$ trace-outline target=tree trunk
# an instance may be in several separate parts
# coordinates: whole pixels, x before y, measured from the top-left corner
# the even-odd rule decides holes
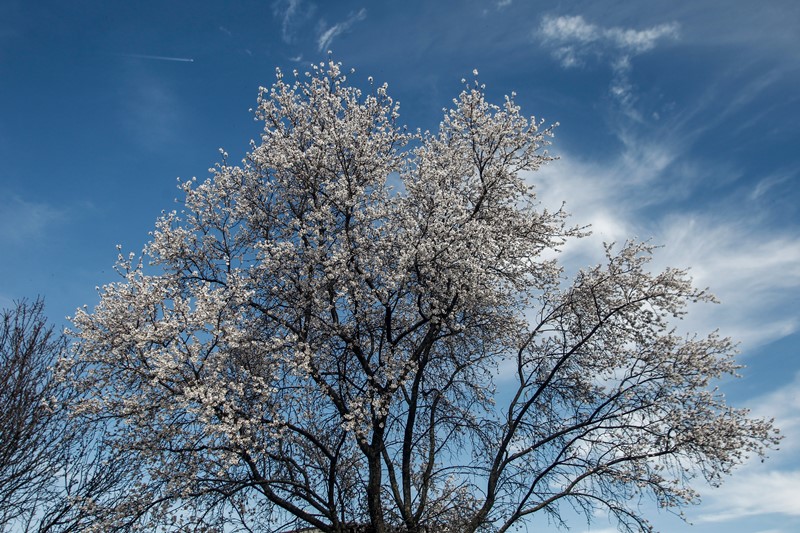
[[[371,444],[367,450],[367,455],[369,474],[367,488],[367,494],[368,508],[370,520],[370,527],[367,533],[387,533],[384,517],[381,492],[382,476],[381,448],[383,445],[383,434],[378,427],[374,431]]]

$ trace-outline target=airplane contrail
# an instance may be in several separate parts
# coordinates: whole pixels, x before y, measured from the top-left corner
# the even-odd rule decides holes
[[[173,57],[138,54],[119,54],[120,56],[133,58],[144,59],[158,60],[165,61],[188,62],[194,62],[194,59],[190,58]]]

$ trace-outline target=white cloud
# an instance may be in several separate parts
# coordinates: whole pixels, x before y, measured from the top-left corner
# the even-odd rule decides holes
[[[792,516],[800,516],[800,469],[792,471],[774,471],[754,473],[738,472],[727,482],[710,494],[712,500],[704,507],[710,511],[698,516],[698,522],[719,522],[735,520],[743,517],[775,513]]]
[[[615,45],[618,49],[630,54],[641,54],[654,48],[657,41],[663,38],[677,39],[679,32],[679,28],[678,24],[673,22],[656,26],[643,30],[626,29],[615,27],[609,29],[603,30],[603,34],[606,39]]]
[[[552,49],[552,55],[565,68],[573,68],[583,65],[588,57],[607,62],[614,74],[609,90],[611,94],[633,118],[641,118],[633,110],[634,97],[632,84],[629,79],[632,58],[653,49],[659,41],[667,39],[678,39],[680,26],[674,22],[662,24],[641,30],[618,27],[602,27],[585,21],[583,17],[579,16],[545,16],[540,23],[537,33],[542,43]]]
[[[563,16],[557,17],[545,16],[540,25],[540,33],[545,41],[552,41],[557,43],[572,42],[584,43],[593,42],[599,40],[601,35],[601,29],[594,25],[586,23],[582,16]]]
[[[319,52],[327,50],[334,38],[350,30],[351,27],[356,23],[362,21],[366,18],[366,9],[362,8],[357,13],[351,13],[347,19],[332,26],[326,28],[324,21],[321,25],[321,31],[317,43]]]
[[[602,252],[602,242],[622,241],[633,236],[645,239],[651,236],[650,230],[637,221],[637,212],[650,205],[668,202],[681,192],[671,189],[671,183],[662,179],[662,175],[675,160],[678,154],[673,146],[665,142],[651,142],[624,135],[622,151],[608,161],[588,161],[569,153],[561,152],[561,159],[551,163],[529,177],[536,186],[539,197],[547,207],[556,208],[565,201],[567,210],[572,214],[574,223],[580,225],[593,224],[593,236],[574,243],[570,247],[572,251],[591,246]]]
[[[707,330],[719,327],[723,333],[741,342],[744,352],[790,334],[800,329],[800,312],[794,303],[800,290],[800,240],[797,236],[765,227],[750,226],[747,219],[741,220],[734,214],[670,213],[659,221],[660,230],[655,238],[666,246],[659,255],[658,265],[663,266],[670,263],[682,267],[691,267],[691,273],[697,286],[710,288],[723,304],[715,306],[700,306],[692,309],[689,320],[692,325]]]
[[[670,266],[688,268],[698,287],[709,287],[722,303],[693,306],[680,327],[689,331],[706,332],[716,329],[740,342],[745,352],[800,330],[800,311],[796,304],[800,290],[800,237],[790,230],[760,223],[758,211],[745,212],[741,206],[749,203],[745,197],[732,201],[692,208],[675,202],[692,195],[693,183],[700,176],[715,172],[692,169],[679,146],[666,140],[655,142],[630,137],[620,154],[606,161],[586,161],[567,153],[530,177],[544,206],[554,209],[564,201],[574,223],[580,225],[592,224],[593,235],[567,244],[560,258],[571,271],[602,260],[602,242],[623,242],[627,239],[649,240],[664,247],[656,251],[653,268],[660,269]]]
[[[562,59],[566,53],[572,60],[561,63],[565,67],[574,66],[577,56],[588,55],[589,51],[599,54],[625,58],[629,58],[653,49],[658,41],[665,38],[676,39],[680,33],[678,23],[668,23],[641,30],[617,27],[606,28],[586,22],[582,16],[545,16],[540,24],[538,33],[544,44],[555,47],[554,56],[558,59]],[[594,48],[590,50],[587,46],[592,44]]]

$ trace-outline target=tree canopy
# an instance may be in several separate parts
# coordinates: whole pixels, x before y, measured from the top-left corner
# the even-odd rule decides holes
[[[96,309],[78,311],[73,320],[77,342],[69,375],[84,397],[75,414],[115,423],[108,442],[142,469],[140,481],[123,500],[110,505],[96,529],[149,527],[283,531],[310,526],[324,532],[503,532],[541,512],[560,522],[564,505],[592,515],[598,509],[609,513],[626,530],[648,529],[637,496],[675,510],[698,499],[690,483],[697,475],[715,484],[748,454],[759,453],[778,440],[770,421],[749,418],[746,411],[729,407],[710,383],[736,370],[733,342],[715,334],[680,336],[673,325],[689,303],[713,299],[680,269],[650,272],[651,245],[633,241],[605,248],[606,262],[567,278],[554,252],[584,230],[567,225],[567,212],[542,209],[532,186],[538,168],[552,159],[545,150],[553,129],[522,114],[512,95],[495,106],[477,81],[467,82],[435,133],[412,133],[399,125],[399,108],[384,86],[370,82],[367,92],[350,85],[339,64],[331,60],[288,78],[279,71],[274,86],[261,90],[255,114],[265,128],[240,165],[229,164],[225,153],[208,181],[182,183],[186,208],[162,215],[142,255],[119,255],[120,281],[104,286]]]

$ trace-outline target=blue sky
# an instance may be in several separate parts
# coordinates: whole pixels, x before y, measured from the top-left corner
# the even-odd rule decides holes
[[[260,130],[250,114],[259,86],[272,84],[275,66],[289,71],[325,59],[327,50],[357,72],[349,79],[364,86],[368,76],[389,84],[390,93],[401,102],[401,119],[412,128],[436,129],[442,112],[476,68],[492,99],[514,91],[525,112],[560,124],[551,152],[562,158],[531,177],[545,206],[566,203],[575,223],[593,223],[594,236],[569,245],[562,257],[571,269],[596,261],[605,242],[637,237],[665,245],[656,258],[657,266],[690,266],[699,286],[709,286],[723,303],[691,310],[684,327],[702,332],[717,328],[741,341],[743,379],[722,384],[732,402],[776,418],[787,438],[767,462],[747,464],[721,489],[704,491],[704,504],[686,511],[693,528],[662,513],[653,518],[663,531],[788,532],[800,529],[800,297],[800,4],[794,0],[633,2],[484,0],[392,2],[297,0],[227,2],[185,1],[3,1],[0,8],[0,306],[20,297],[46,296],[50,316],[59,323],[77,307],[97,302],[95,287],[114,280],[115,245],[140,251],[160,211],[176,208],[176,178],[205,177],[221,146],[237,161]],[[590,531],[603,532],[610,526],[601,516]],[[572,531],[585,531],[585,522],[576,518]]]

